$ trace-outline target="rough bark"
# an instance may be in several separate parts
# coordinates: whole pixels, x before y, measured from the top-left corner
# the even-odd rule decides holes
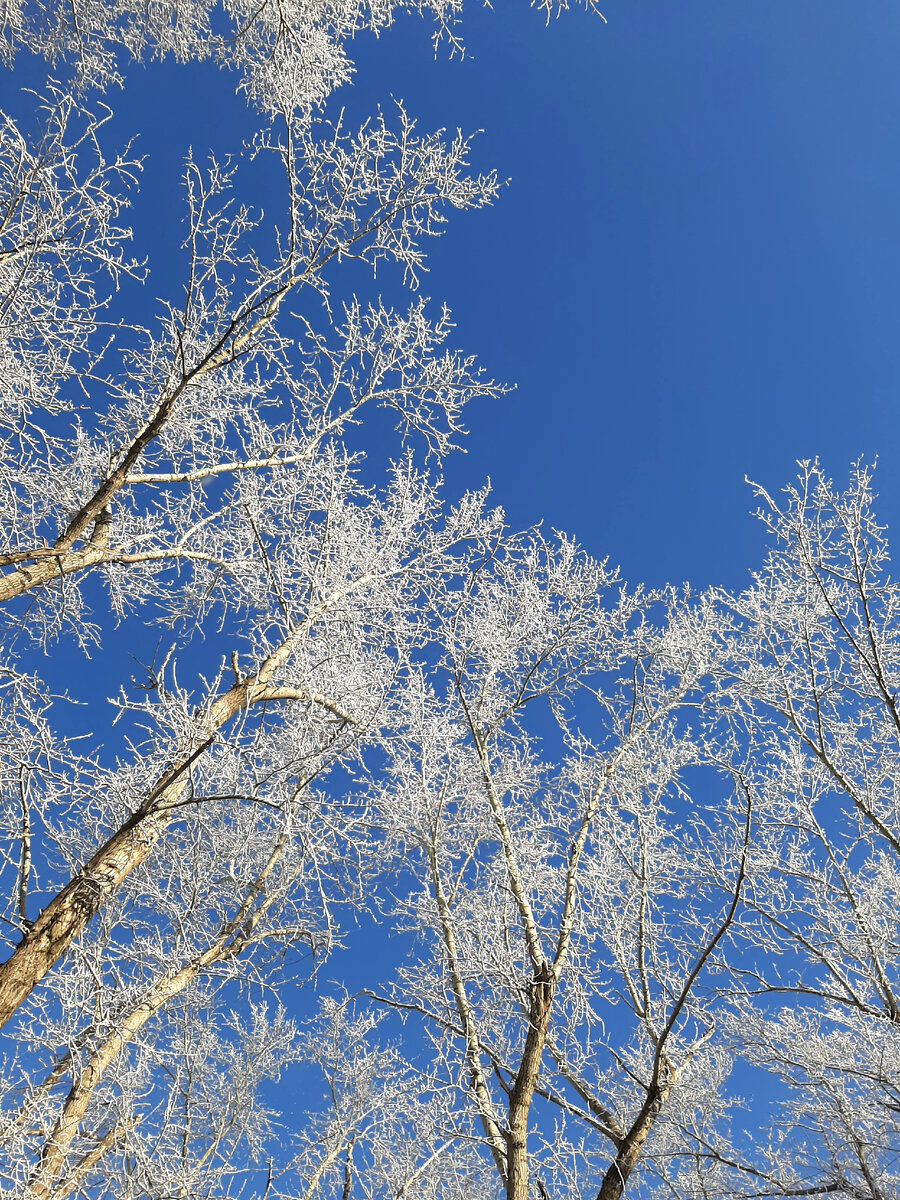
[[[651,1085],[644,1103],[636,1119],[632,1124],[613,1162],[605,1174],[596,1200],[620,1200],[633,1169],[638,1161],[644,1145],[662,1108],[668,1090]]]
[[[321,697],[293,689],[273,686],[268,682],[289,657],[314,620],[312,616],[290,634],[253,675],[239,680],[217,698],[199,723],[197,737],[149,793],[140,806],[45,907],[7,961],[0,966],[0,1027],[4,1026],[122,882],[148,856],[171,821],[188,786],[191,766],[213,741],[218,730],[242,710],[259,701],[303,698],[323,703],[333,711],[341,712]]]
[[[54,1189],[49,1200],[66,1200],[99,1161],[113,1148],[123,1141],[126,1132],[124,1126],[115,1126],[106,1133],[92,1150],[85,1154],[59,1186]]]
[[[160,806],[144,803],[45,907],[7,961],[0,968],[0,1025],[4,1025],[63,954],[126,876],[144,860],[159,838],[172,816],[163,806],[179,797],[185,784],[180,778],[159,794]]]
[[[507,1200],[529,1200],[528,1123],[531,1105],[538,1080],[543,1052],[548,1030],[556,977],[551,966],[545,963],[535,972],[530,991],[529,1025],[520,1062],[509,1097],[509,1112],[508,1128],[505,1134],[507,1149],[507,1169],[506,1192]]]
[[[39,550],[31,553],[32,561],[8,574],[0,575],[0,604],[6,601],[78,571],[85,570],[102,562],[108,553],[104,544],[89,543],[81,549],[55,550]]]
[[[191,963],[170,979],[161,982],[153,994],[128,1017],[105,1041],[90,1059],[87,1065],[72,1085],[61,1114],[44,1148],[37,1171],[25,1194],[26,1200],[49,1200],[54,1190],[54,1184],[64,1165],[70,1148],[95,1090],[106,1071],[121,1051],[154,1014],[169,1000],[192,982],[201,967],[198,963]]]
[[[161,1008],[191,985],[201,972],[216,962],[222,962],[240,953],[252,936],[257,922],[272,902],[273,896],[260,900],[268,877],[287,845],[289,834],[285,830],[277,840],[265,865],[232,918],[224,924],[210,946],[175,973],[160,978],[147,996],[102,1042],[73,1082],[56,1124],[43,1149],[39,1164],[25,1194],[25,1200],[58,1200],[72,1189],[65,1186],[72,1176],[60,1187],[55,1186],[92,1097],[104,1075],[121,1052]],[[75,1173],[82,1170],[87,1159],[83,1159]]]

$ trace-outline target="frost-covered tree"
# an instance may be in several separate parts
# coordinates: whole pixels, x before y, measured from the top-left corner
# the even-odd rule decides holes
[[[382,832],[372,851],[394,861],[394,878],[376,902],[408,935],[405,958],[369,996],[376,1008],[404,1014],[427,1041],[418,1059],[457,1090],[458,1106],[478,1120],[499,1190],[509,1198],[643,1194],[742,1196],[838,1195],[875,1200],[897,1195],[900,1154],[897,1002],[900,974],[897,781],[900,595],[888,572],[887,540],[872,511],[871,472],[858,467],[843,494],[808,463],[782,506],[760,489],[774,547],[749,589],[738,595],[627,592],[609,569],[538,533],[501,538],[462,586],[452,586],[435,612],[436,660],[407,693],[404,717],[390,741],[388,768],[371,785]]]
[[[735,1013],[735,1038],[743,1053],[778,1083],[781,1103],[767,1138],[759,1133],[744,1159],[757,1173],[753,1192],[784,1195],[827,1193],[884,1200],[900,1188],[900,1006],[900,943],[896,922],[900,892],[900,711],[900,590],[891,575],[887,533],[875,515],[871,470],[858,464],[845,491],[834,486],[817,463],[803,463],[798,481],[779,502],[759,487],[760,511],[774,542],[768,559],[745,594],[722,598],[727,612],[727,647],[717,704],[751,749],[749,757],[760,831],[767,848],[755,886],[745,897],[748,946],[734,978],[741,998]]]
[[[170,56],[182,61],[211,59],[238,72],[240,87],[262,111],[309,110],[324,101],[334,89],[352,78],[353,66],[347,47],[354,37],[367,33],[377,35],[389,27],[400,13],[415,13],[433,20],[435,50],[444,45],[450,53],[462,53],[462,0],[373,0],[319,0],[313,5],[297,0],[263,0],[263,4],[239,0],[220,7],[206,0],[192,0],[189,4],[159,3],[139,8],[122,0],[73,0],[67,4],[1,0],[0,15],[0,55],[10,63],[21,49],[73,67],[78,85],[105,88],[120,82],[129,60],[143,61]],[[531,0],[548,17],[569,7],[568,0]],[[585,6],[596,11],[596,0],[585,0]]]
[[[479,1121],[506,1197],[595,1195],[610,1200],[657,1174],[680,1183],[678,1156],[694,1143],[684,1123],[699,1108],[716,1122],[727,1113],[728,1097],[715,1094],[729,1070],[715,1024],[729,1009],[714,976],[738,912],[748,865],[752,804],[748,790],[703,721],[718,615],[714,607],[674,591],[627,591],[607,565],[586,559],[573,545],[534,533],[499,543],[464,585],[445,595],[439,619],[441,662],[408,693],[405,723],[391,740],[389,767],[373,786],[400,872],[391,915],[418,934],[417,947],[386,992],[372,994],[381,1005],[419,1016],[441,1067]],[[692,775],[711,775],[712,802],[693,798]]]
[[[423,133],[400,105],[353,129],[319,107],[349,72],[348,39],[390,25],[393,7],[327,3],[311,6],[9,5],[0,9],[8,63],[23,49],[47,56],[68,82],[47,85],[27,120],[0,123],[0,1050],[0,1194],[5,1198],[241,1196],[340,1200],[618,1200],[623,1192],[685,1196],[837,1194],[864,1200],[897,1195],[898,874],[898,600],[865,469],[841,495],[810,465],[782,507],[761,492],[775,547],[744,594],[630,588],[562,536],[510,532],[484,491],[447,502],[438,476],[471,400],[501,392],[454,343],[450,314],[412,294],[448,213],[492,202],[497,178],[470,171],[465,137]],[[187,161],[181,289],[148,322],[132,302],[146,270],[125,221],[143,166],[132,149],[109,146],[110,84],[127,77],[127,59],[171,55],[232,65],[259,112],[259,131],[241,159]],[[412,293],[391,305],[359,283],[375,268]],[[455,46],[457,4],[426,6]],[[282,190],[252,194],[263,162]],[[342,980],[334,957],[345,945],[357,958]],[[395,440],[368,432],[386,409]],[[761,1101],[749,1089],[764,1073],[773,1083]]]
[[[479,495],[445,507],[427,458],[439,464],[460,433],[460,411],[473,396],[498,393],[469,358],[450,347],[450,316],[413,296],[402,308],[329,290],[342,261],[389,268],[414,289],[426,239],[440,232],[447,209],[479,207],[494,197],[496,179],[467,171],[465,139],[421,134],[401,107],[352,131],[286,108],[277,127],[265,122],[250,151],[276,162],[283,195],[267,192],[264,224],[231,164],[188,162],[185,174],[188,237],[180,250],[184,287],[151,327],[131,320],[124,283],[144,273],[128,252],[124,213],[139,164],[106,148],[107,108],[76,90],[55,86],[35,105],[36,137],[5,117],[0,145],[3,198],[0,244],[0,434],[3,462],[0,721],[4,898],[0,1014],[6,1037],[0,1182],[4,1195],[205,1195],[245,1186],[279,1141],[259,1091],[297,1056],[298,1038],[280,1010],[279,978],[312,976],[342,931],[334,908],[353,903],[362,882],[351,866],[362,813],[348,781],[391,729],[402,672],[422,639],[429,598],[496,524]],[[388,409],[399,431],[392,462],[364,473],[362,423],[374,408]],[[49,665],[70,646],[83,664],[119,665],[105,692]],[[96,708],[89,739],[72,737],[72,703],[86,696]],[[295,1151],[285,1145],[278,1166],[287,1171]]]

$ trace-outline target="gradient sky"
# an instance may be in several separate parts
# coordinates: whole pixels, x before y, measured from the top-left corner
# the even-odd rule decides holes
[[[888,520],[900,510],[898,420],[900,281],[900,9],[895,3],[771,0],[752,5],[710,0],[611,2],[606,23],[576,11],[549,26],[514,2],[468,13],[465,29],[473,61],[431,64],[419,50],[426,31],[411,24],[362,56],[357,89],[378,98],[383,78],[423,121],[486,130],[478,152],[512,181],[493,211],[458,221],[434,255],[430,289],[454,307],[462,342],[474,346],[492,373],[519,384],[512,398],[471,414],[470,458],[449,477],[474,482],[488,472],[515,525],[539,519],[573,532],[592,552],[611,555],[631,578],[739,583],[760,550],[745,473],[776,490],[791,476],[795,459],[820,455],[834,477],[843,477],[852,458],[881,456],[882,512]]]
[[[450,236],[433,261],[466,341],[474,341],[491,370],[520,384],[514,398],[474,416],[470,471],[490,472],[500,498],[521,521],[541,518],[575,533],[589,549],[619,561],[631,578],[737,582],[760,551],[744,474],[777,489],[790,477],[795,459],[819,455],[838,478],[857,455],[881,456],[882,511],[889,520],[900,508],[898,421],[900,268],[900,7],[879,1],[857,5],[788,0],[750,5],[693,0],[678,4],[619,2],[607,9],[608,26],[575,12],[546,29],[515,6],[474,15],[467,25],[475,62],[440,67],[437,85],[418,69],[400,90],[417,113],[431,105],[437,119],[484,125],[484,154],[513,180],[497,207]]]
[[[518,384],[510,397],[470,409],[468,452],[446,466],[449,493],[480,485],[488,474],[515,528],[540,520],[574,534],[589,551],[618,563],[631,581],[742,584],[763,544],[745,474],[774,491],[791,477],[796,458],[819,456],[838,479],[856,456],[879,457],[882,518],[900,528],[900,339],[900,7],[895,0],[774,0],[608,0],[607,21],[576,10],[549,24],[519,0],[499,0],[495,9],[471,7],[463,23],[469,58],[432,61],[429,24],[408,17],[378,40],[363,36],[351,48],[359,67],[355,83],[334,98],[356,123],[393,96],[404,99],[423,127],[483,129],[474,157],[511,181],[491,211],[455,216],[432,253],[423,291],[454,308],[459,344],[477,354],[491,375]],[[229,150],[257,124],[213,66],[166,64],[131,70],[113,128],[123,142],[137,130],[147,166],[133,216],[138,245],[154,269],[144,298],[175,297],[181,276],[171,251],[181,238],[180,165],[188,148]],[[14,110],[29,107],[16,93],[43,73],[21,62],[14,74],[0,74],[0,102]],[[84,674],[84,688],[97,687],[98,675]]]

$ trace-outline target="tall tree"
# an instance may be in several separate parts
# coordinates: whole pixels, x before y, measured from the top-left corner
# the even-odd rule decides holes
[[[782,1105],[767,1139],[768,1155],[745,1155],[758,1172],[755,1190],[771,1194],[837,1194],[883,1200],[897,1192],[900,1137],[897,1064],[900,1059],[900,953],[896,917],[900,886],[900,811],[897,796],[900,744],[900,591],[891,577],[888,538],[874,511],[872,471],[858,463],[845,490],[834,487],[818,463],[809,461],[780,501],[758,487],[761,515],[773,539],[772,551],[745,594],[724,598],[731,622],[718,702],[749,747],[760,824],[766,844],[765,869],[746,904],[753,918],[748,951],[735,978],[744,997],[737,1011],[736,1036],[742,1052],[778,1082]]]
[[[183,298],[148,329],[116,316],[117,288],[143,271],[123,253],[122,213],[138,168],[128,155],[104,157],[105,114],[56,89],[42,104],[44,131],[31,140],[7,117],[0,152],[7,196],[0,253],[2,284],[3,620],[2,753],[6,956],[0,968],[0,1018],[18,1051],[2,1081],[7,1131],[0,1174],[10,1195],[49,1197],[145,1177],[156,1194],[202,1195],[252,1162],[267,1122],[251,1101],[204,1098],[202,1024],[226,1019],[228,1007],[267,993],[287,946],[313,969],[338,935],[332,907],[348,884],[345,864],[360,815],[318,792],[329,774],[361,762],[391,727],[397,679],[419,640],[428,595],[495,523],[477,495],[448,510],[415,458],[421,449],[439,462],[457,438],[461,410],[472,396],[498,393],[467,357],[447,348],[451,321],[415,299],[402,311],[356,298],[329,305],[330,276],[343,258],[372,267],[393,263],[412,286],[423,261],[422,240],[440,231],[446,207],[477,207],[493,198],[496,180],[467,173],[465,140],[419,135],[401,107],[353,132],[285,111],[281,135],[265,128],[253,153],[274,157],[284,182],[281,220],[253,218],[246,191],[234,198],[235,168],[188,162]],[[105,658],[114,624],[138,632],[111,696],[93,694],[114,720],[93,722],[101,742],[89,750],[70,734],[65,673],[41,681],[40,656],[67,644]],[[390,409],[401,435],[393,465],[364,479],[354,435],[368,408]],[[273,1053],[234,1085],[248,1095],[294,1054],[286,1023],[276,1014]],[[262,1013],[207,1051],[213,1064],[266,1027]],[[181,1153],[164,1149],[182,1095],[184,1134]]]
[[[411,294],[399,304],[349,290],[348,261],[413,290],[449,209],[476,209],[495,198],[497,177],[469,172],[466,138],[422,133],[400,105],[351,130],[316,107],[350,74],[349,38],[388,26],[397,7],[328,3],[311,6],[4,5],[4,56],[38,51],[66,71],[23,122],[0,122],[0,916],[5,949],[0,969],[0,1196],[14,1198],[235,1196],[413,1200],[619,1200],[622,1192],[706,1197],[838,1194],[857,1200],[891,1200],[898,1190],[900,990],[895,913],[900,892],[898,595],[864,467],[842,494],[810,463],[783,504],[759,490],[774,549],[744,593],[630,589],[564,537],[510,532],[484,491],[447,504],[438,477],[470,400],[502,391],[452,345],[451,317]],[[129,147],[112,150],[103,89],[124,77],[126,59],[172,54],[233,65],[260,116],[246,159],[187,161],[183,286],[154,323],[138,322],[129,302],[147,276],[124,219],[143,166]],[[341,984],[322,983],[321,963],[336,946],[361,944],[354,921],[382,948],[357,960]],[[457,0],[434,2],[437,34],[457,46]],[[315,1016],[291,1011],[296,982],[323,990]],[[276,1091],[286,1070],[303,1082],[303,1103]],[[282,190],[253,196],[260,162]],[[367,432],[385,409],[395,437]],[[750,1109],[746,1138],[732,1110]]]
[[[410,697],[405,730],[392,738],[389,771],[374,785],[390,838],[401,852],[398,917],[424,933],[424,943],[377,1002],[422,1017],[444,1073],[469,1098],[507,1199],[590,1193],[616,1200],[635,1177],[672,1172],[692,1139],[681,1130],[687,1111],[704,1104],[716,1121],[728,1106],[714,1091],[723,1076],[722,1046],[712,1038],[727,1005],[711,974],[733,935],[748,866],[752,809],[750,793],[700,719],[711,667],[718,613],[676,592],[626,591],[609,568],[536,533],[504,541],[444,603],[439,629],[441,659],[432,682],[421,681]],[[713,771],[714,804],[693,801],[690,779],[699,770]],[[655,1146],[658,1161],[644,1161],[647,1144]]]

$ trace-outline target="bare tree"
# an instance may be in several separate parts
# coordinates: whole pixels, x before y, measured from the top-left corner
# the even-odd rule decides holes
[[[701,1198],[841,1194],[856,1200],[893,1200],[898,1191],[900,985],[897,936],[900,740],[897,594],[864,467],[840,494],[813,463],[780,505],[759,489],[775,547],[745,593],[629,589],[565,537],[510,533],[483,491],[448,505],[438,477],[470,400],[502,391],[452,345],[451,317],[412,294],[394,306],[341,284],[348,260],[414,291],[448,212],[491,203],[498,179],[470,171],[465,137],[422,133],[400,105],[351,130],[315,107],[349,74],[348,38],[389,24],[393,5],[230,5],[226,32],[208,6],[10,5],[0,8],[6,57],[37,50],[71,73],[35,103],[36,137],[5,116],[0,125],[0,917],[6,950],[0,969],[0,1197],[258,1197],[262,1200],[618,1200],[624,1192]],[[212,57],[234,66],[263,116],[245,158],[275,163],[282,186],[261,207],[238,159],[186,163],[182,292],[143,323],[128,299],[147,274],[124,220],[143,166],[131,150],[107,147],[109,110],[90,88],[119,79],[125,56]],[[295,1011],[293,984],[321,985],[325,957],[360,938],[352,923],[385,930],[379,958],[327,985],[313,1017]],[[379,408],[396,428],[390,450],[368,463],[365,427]],[[426,6],[456,47],[457,1]],[[760,1069],[774,1082],[772,1104],[747,1098]],[[285,1071],[303,1082],[303,1103],[277,1095]],[[732,1129],[732,1109],[750,1107],[750,1138]]]
[[[449,593],[437,617],[439,663],[422,674],[409,701],[404,732],[391,741],[390,773],[373,784],[388,841],[400,850],[392,911],[420,936],[392,982],[368,992],[377,1005],[420,1019],[431,1043],[429,1060],[457,1082],[460,1106],[476,1115],[485,1147],[506,1197],[620,1196],[625,1189],[708,1196],[842,1195],[886,1200],[898,1190],[897,903],[897,590],[887,573],[887,541],[872,511],[871,473],[860,466],[843,494],[811,463],[781,507],[760,489],[775,546],[751,588],[739,596],[611,593],[615,575],[538,533],[499,540],[465,585]]]
[[[450,53],[462,54],[461,0],[436,0],[395,3],[385,0],[362,4],[339,0],[321,0],[313,6],[293,0],[265,0],[261,4],[242,1],[220,10],[206,0],[187,4],[166,3],[138,9],[122,0],[89,0],[75,3],[37,5],[24,0],[3,0],[0,9],[0,54],[10,62],[20,48],[73,67],[77,84],[106,88],[120,81],[130,59],[143,60],[171,56],[180,61],[211,59],[239,71],[241,89],[264,111],[312,109],[353,76],[353,64],[348,53],[348,41],[365,32],[380,34],[404,11],[430,16],[434,23],[434,47],[446,44]],[[541,0],[537,5],[547,18],[569,7],[568,0]],[[585,0],[585,8],[598,12],[595,0]]]
[[[888,539],[873,510],[872,471],[858,464],[845,491],[835,488],[817,463],[803,463],[797,484],[787,489],[780,504],[760,487],[761,515],[773,538],[772,551],[750,590],[726,600],[733,616],[719,702],[749,746],[767,867],[746,900],[755,917],[751,946],[736,977],[744,994],[735,1033],[742,1051],[779,1081],[785,1102],[767,1160],[747,1155],[759,1172],[755,1189],[766,1194],[837,1194],[884,1199],[898,1192],[898,1079],[900,959],[896,915],[900,884],[900,814],[896,798],[900,743],[898,588],[889,575]]]
[[[722,1074],[722,1047],[713,1041],[718,1016],[729,1011],[712,976],[733,936],[748,865],[752,818],[751,793],[703,727],[703,705],[717,624],[716,610],[675,592],[627,592],[610,569],[579,554],[571,543],[534,534],[505,540],[444,602],[439,627],[441,665],[410,694],[405,735],[391,741],[390,770],[374,784],[389,838],[401,849],[398,915],[424,936],[424,949],[401,968],[394,985],[373,997],[386,1006],[423,1017],[437,1057],[480,1121],[483,1137],[508,1200],[595,1193],[603,1200],[617,1200],[652,1146],[666,1164],[685,1150],[677,1125]],[[715,804],[693,803],[686,776],[700,768],[714,773]]]
[[[101,150],[105,121],[59,90],[42,104],[45,132],[33,143],[7,119],[0,149],[7,201],[0,239],[4,522],[1,593],[4,648],[0,734],[6,958],[0,969],[0,1008],[13,1056],[4,1077],[3,1194],[56,1197],[104,1187],[118,1193],[198,1196],[236,1179],[261,1155],[268,1119],[250,1095],[297,1055],[290,1027],[277,1016],[284,1053],[273,1053],[217,1098],[203,1072],[205,1022],[226,1030],[228,1005],[258,1003],[298,954],[308,977],[341,934],[333,909],[360,887],[348,871],[359,810],[315,790],[365,759],[391,727],[401,669],[420,638],[428,596],[496,523],[477,495],[448,510],[415,456],[417,446],[438,462],[454,444],[468,399],[498,393],[467,357],[445,347],[452,329],[446,310],[432,321],[420,299],[399,311],[355,298],[329,304],[330,275],[341,260],[396,267],[412,286],[423,264],[422,239],[440,232],[445,207],[477,207],[493,198],[496,180],[467,174],[465,139],[420,136],[401,108],[354,133],[285,112],[280,133],[261,132],[252,153],[274,156],[284,180],[282,221],[264,226],[232,195],[234,168],[188,162],[184,300],[165,307],[156,328],[141,328],[114,312],[123,275],[141,278],[120,222],[138,164]],[[101,656],[116,621],[161,631],[132,644],[145,665],[127,659],[92,750],[66,735],[72,680],[56,677],[56,693],[28,667],[63,639]],[[392,410],[401,436],[393,467],[365,482],[353,436],[368,407]],[[208,1049],[211,1065],[254,1034],[251,1020]],[[183,1101],[181,1148],[171,1135]]]

